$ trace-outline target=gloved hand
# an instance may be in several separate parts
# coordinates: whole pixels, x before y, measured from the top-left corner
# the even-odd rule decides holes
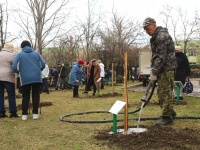
[[[64,66],[64,63],[60,64],[63,66]]]
[[[157,80],[157,76],[156,76],[151,73],[149,79],[151,83],[153,83]]]

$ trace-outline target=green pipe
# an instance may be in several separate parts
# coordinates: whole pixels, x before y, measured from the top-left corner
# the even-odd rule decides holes
[[[113,133],[116,134],[117,132],[117,115],[113,114]]]
[[[178,103],[180,100],[180,87],[179,83],[176,82],[177,90],[178,88],[177,93],[177,97],[176,102]]]

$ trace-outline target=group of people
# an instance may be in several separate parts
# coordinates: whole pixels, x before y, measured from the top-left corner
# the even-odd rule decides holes
[[[57,69],[53,68],[49,68],[48,66],[40,54],[33,49],[29,41],[23,41],[21,44],[22,51],[15,55],[14,52],[14,47],[12,43],[5,43],[4,48],[0,52],[0,71],[1,69],[0,78],[0,118],[4,118],[7,117],[4,102],[4,90],[7,90],[8,97],[10,117],[20,117],[17,113],[16,100],[16,95],[15,78],[16,78],[14,73],[16,73],[19,79],[20,83],[20,91],[22,94],[22,120],[28,120],[28,107],[31,99],[32,103],[33,109],[32,108],[33,119],[39,119],[38,110],[41,90],[45,87],[47,94],[49,94],[49,88],[48,90],[47,80],[49,73],[53,76],[54,80],[54,85],[57,89],[60,85],[60,89],[64,89],[67,75],[66,72],[68,68],[64,64],[60,63],[57,64]],[[103,62],[102,64],[100,60],[98,61],[94,59],[86,65],[87,78],[86,87],[84,93],[87,93],[93,85],[93,96],[94,96],[99,85],[102,86],[99,88],[104,89],[104,84],[103,79],[105,75]],[[70,73],[68,83],[73,86],[73,97],[80,98],[78,91],[79,86],[82,80],[82,71],[84,63],[83,60],[79,60],[74,63]],[[32,97],[30,99],[31,91],[32,89]],[[101,84],[96,83],[101,81]]]
[[[0,55],[0,71],[1,69],[0,78],[0,118],[4,118],[7,117],[4,102],[4,89],[6,89],[8,95],[9,109],[10,113],[10,117],[19,117],[17,113],[16,103],[15,88],[15,78],[14,73],[18,74],[20,78],[22,93],[22,120],[27,120],[28,118],[28,108],[30,101],[30,93],[32,89],[32,102],[33,110],[32,108],[33,119],[38,119],[39,117],[38,113],[38,109],[40,98],[40,89],[42,81],[42,77],[41,72],[45,67],[45,62],[41,55],[33,49],[30,42],[28,41],[23,41],[21,44],[22,51],[20,52],[16,55],[13,53],[14,47],[12,43],[5,43],[4,48],[1,50]]]
[[[44,72],[41,77],[41,71],[46,67],[45,62],[41,55],[34,50],[33,49],[29,41],[23,41],[21,44],[22,51],[15,56],[13,53],[14,48],[12,43],[6,43],[0,53],[0,71],[1,69],[0,78],[0,117],[6,117],[6,113],[4,105],[4,89],[6,89],[8,96],[10,117],[18,117],[17,112],[15,95],[14,72],[19,74],[22,90],[22,120],[28,120],[28,107],[30,99],[30,92],[32,88],[33,120],[39,118],[38,112],[38,108],[40,97],[40,87],[43,79],[43,83],[45,83],[46,74]],[[186,56],[179,50],[182,49],[178,46],[175,47],[174,43],[167,29],[156,25],[156,21],[152,18],[148,17],[143,21],[143,27],[146,32],[151,38],[150,40],[152,53],[151,66],[151,71],[149,79],[151,83],[159,82],[157,92],[159,101],[162,111],[161,119],[155,124],[161,125],[172,124],[176,113],[172,105],[174,96],[173,95],[173,85],[174,80],[179,81],[184,85],[186,77],[190,75],[189,63]],[[105,88],[103,79],[105,76],[104,66],[100,61],[94,59],[87,63],[86,70],[85,69],[87,81],[85,91],[82,93],[87,95],[93,85],[93,96],[95,96],[97,90]],[[78,90],[82,80],[82,76],[84,61],[79,59],[77,62],[74,62],[69,77],[68,83],[73,86],[73,97],[80,98]],[[64,88],[64,84],[66,77],[64,73],[65,66],[62,63],[58,64],[59,71],[52,68],[49,72],[57,78],[59,73],[61,80],[60,85],[61,89]],[[54,78],[54,85],[58,86],[58,79]]]
[[[53,81],[53,84],[56,90],[60,89],[61,90],[67,89],[66,88],[66,80],[68,73],[67,75],[68,67],[68,66],[63,63],[59,62],[57,64],[57,68],[50,68],[50,74],[53,78],[52,77]]]
[[[45,93],[46,91],[48,95],[50,93],[49,90],[48,86],[51,85],[53,85],[55,88],[55,90],[63,90],[67,88],[66,81],[68,75],[67,70],[68,72],[68,66],[63,63],[58,62],[57,65],[57,67],[49,68],[47,64],[46,65],[43,71],[42,72],[42,81],[41,91],[42,93],[44,87],[45,89]],[[48,79],[49,81],[46,80]]]
[[[105,75],[104,64],[99,60],[94,59],[90,61],[92,62],[87,62],[85,68],[84,66],[85,71],[85,75],[86,81],[85,92],[84,90],[83,94],[88,94],[88,91],[91,91],[91,87],[93,87],[93,92],[92,96],[95,96],[97,90],[104,89],[104,79]],[[77,98],[81,98],[78,92],[78,89],[81,83],[82,79],[82,74],[84,62],[83,60],[78,60],[78,61],[73,63],[73,66],[70,73],[68,83],[73,86],[73,97]]]
[[[184,85],[186,77],[190,75],[190,70],[189,63],[185,54],[180,51],[181,50],[180,46],[175,46],[171,36],[170,35],[167,29],[156,25],[156,21],[152,18],[149,17],[145,19],[143,23],[143,27],[147,34],[151,37],[150,41],[152,54],[151,65],[151,71],[149,79],[151,83],[155,83],[156,80],[158,83],[157,91],[159,103],[162,110],[162,112],[161,119],[155,124],[161,125],[172,124],[173,122],[173,118],[177,115],[173,108],[173,98],[174,100],[173,90],[174,80],[179,81],[181,81],[183,85]]]

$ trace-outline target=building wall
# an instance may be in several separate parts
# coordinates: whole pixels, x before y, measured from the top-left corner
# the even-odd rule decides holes
[[[200,49],[195,49],[196,51],[195,55],[191,55],[190,50],[191,49],[189,49],[186,55],[187,55],[189,63],[192,64],[200,64]],[[193,48],[193,50],[194,50],[194,49]]]

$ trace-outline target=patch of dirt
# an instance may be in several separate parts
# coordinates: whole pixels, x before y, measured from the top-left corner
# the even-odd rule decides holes
[[[185,100],[181,100],[178,102],[177,103],[175,99],[173,102],[174,105],[187,105],[187,102]]]
[[[99,96],[102,97],[111,97],[122,96],[124,94],[115,93],[111,94],[113,93],[106,93],[108,94],[103,94]]]
[[[99,141],[108,141],[108,146],[112,149],[114,145],[124,150],[144,150],[148,149],[161,150],[159,149],[165,150],[174,149],[179,150],[183,150],[200,149],[200,130],[197,131],[197,130],[186,128],[180,131],[176,130],[171,127],[167,126],[162,126],[154,125],[147,128],[148,131],[140,133],[134,133],[126,135],[120,133],[114,134],[109,134],[108,132],[112,131],[112,129],[105,131],[98,132],[98,134],[94,137]],[[121,130],[124,127],[120,127]]]
[[[40,102],[39,107],[44,107],[53,105],[52,102]],[[17,110],[23,109],[22,108],[22,104],[21,104],[17,106]],[[32,108],[32,103],[31,104],[30,102],[29,107]]]
[[[111,94],[113,93],[109,93],[105,94],[102,94],[98,96],[97,95],[93,96],[87,96],[90,98],[97,98],[102,97],[103,98],[112,97],[123,96],[123,94],[115,93]]]

